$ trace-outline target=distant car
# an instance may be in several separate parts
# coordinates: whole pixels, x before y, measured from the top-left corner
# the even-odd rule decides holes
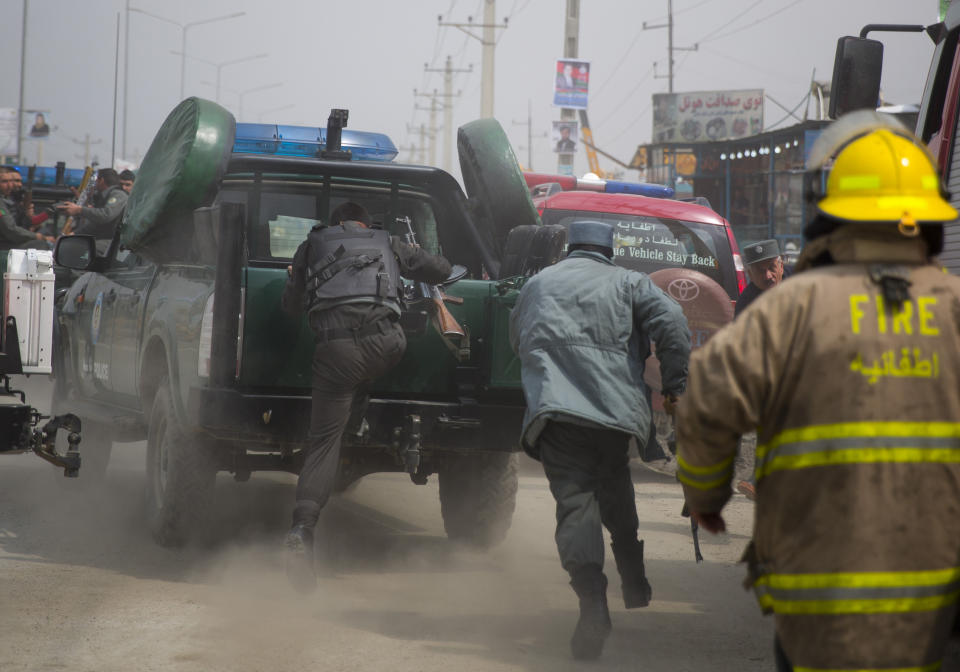
[[[630,269],[647,273],[658,286],[681,305],[688,320],[693,347],[698,348],[719,329],[733,319],[733,305],[747,283],[737,243],[729,222],[711,209],[702,205],[673,199],[673,189],[659,185],[582,179],[566,176],[524,173],[544,225],[567,225],[578,219],[607,221],[615,226],[615,263]],[[658,361],[653,357],[647,361],[646,379],[654,393],[654,410],[662,410]]]

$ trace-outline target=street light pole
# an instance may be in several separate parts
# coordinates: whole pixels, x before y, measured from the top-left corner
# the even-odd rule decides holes
[[[254,60],[265,58],[270,54],[263,53],[218,63],[190,55],[186,55],[178,51],[171,50],[172,54],[183,56],[187,58],[216,67],[216,74],[215,89],[216,93],[215,98],[216,102],[220,103],[221,81],[221,72],[224,67]]]
[[[186,65],[187,35],[188,29],[196,26],[239,17],[246,14],[242,11],[225,15],[183,24],[182,29],[181,62],[181,84],[180,99],[183,100],[185,93],[185,71]]]
[[[180,89],[180,100],[183,100],[185,93],[186,47],[187,45],[187,32],[189,28],[205,24],[236,18],[246,14],[242,11],[193,22],[181,23],[162,16],[157,15],[142,9],[128,6],[127,12],[131,11],[145,15],[164,22],[172,24],[180,28],[181,32],[181,66]]]

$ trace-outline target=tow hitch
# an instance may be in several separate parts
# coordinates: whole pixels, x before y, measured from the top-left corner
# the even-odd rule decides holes
[[[11,389],[9,376],[2,375],[3,387],[0,391],[0,453],[16,453],[33,452],[43,459],[63,469],[66,477],[77,478],[81,462],[79,451],[81,423],[78,417],[70,413],[53,417],[41,428],[36,428],[40,421],[49,418],[25,403],[25,394],[21,391]],[[68,450],[65,454],[56,453],[56,440],[58,432],[61,428],[67,431]],[[20,396],[20,403],[16,403],[15,396]]]
[[[391,446],[398,464],[408,473],[415,484],[424,485],[427,481],[427,475],[421,469],[421,417],[416,414],[406,415],[404,427],[393,427]]]

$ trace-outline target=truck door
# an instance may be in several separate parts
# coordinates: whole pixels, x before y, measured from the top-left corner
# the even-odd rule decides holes
[[[105,306],[101,318],[101,329],[107,326],[110,342],[110,358],[109,385],[116,402],[133,408],[137,408],[138,400],[137,390],[139,347],[146,296],[156,272],[156,266],[129,250],[120,250],[112,266],[105,274],[107,281],[104,298]]]

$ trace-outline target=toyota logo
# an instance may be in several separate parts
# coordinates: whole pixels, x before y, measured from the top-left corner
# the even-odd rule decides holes
[[[667,293],[676,300],[681,302],[692,301],[698,297],[700,290],[699,285],[692,280],[685,278],[677,278],[669,283],[667,287]]]

